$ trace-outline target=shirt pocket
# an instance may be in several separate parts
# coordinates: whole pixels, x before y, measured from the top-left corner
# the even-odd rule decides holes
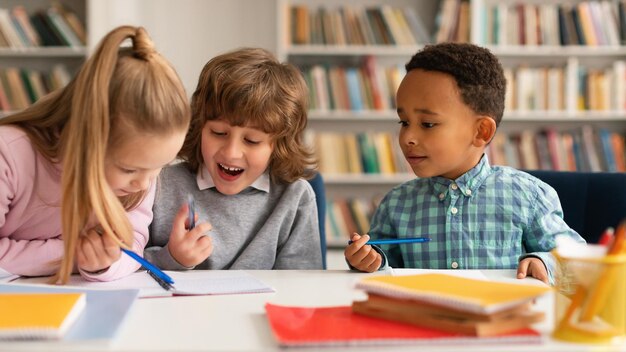
[[[471,260],[472,264],[472,268],[489,269],[513,269],[517,268],[519,256],[522,254],[522,232],[518,229],[513,229],[509,230],[484,230],[479,232],[473,241]]]

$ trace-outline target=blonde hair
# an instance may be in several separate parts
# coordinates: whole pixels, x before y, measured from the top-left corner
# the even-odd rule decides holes
[[[178,131],[186,131],[190,118],[188,100],[183,86],[175,70],[155,49],[146,31],[142,27],[121,26],[108,33],[102,40],[94,53],[84,64],[73,80],[64,88],[50,94],[22,112],[0,120],[0,125],[13,124],[25,130],[37,150],[51,163],[62,163],[62,192],[61,209],[64,252],[60,267],[54,280],[60,283],[66,283],[73,269],[77,240],[94,215],[105,234],[110,235],[124,248],[132,245],[133,230],[125,212],[139,205],[145,195],[145,191],[119,198],[111,190],[105,178],[105,158],[108,147],[139,133],[148,133],[158,136],[166,136]],[[126,39],[131,39],[132,48],[119,48]]]
[[[192,118],[190,128],[183,146],[179,154],[180,158],[187,161],[192,172],[197,172],[203,161],[201,150],[201,141],[202,129],[207,121],[221,119],[233,125],[257,128],[271,135],[274,147],[269,166],[271,179],[280,182],[292,182],[302,177],[310,177],[316,164],[313,154],[303,142],[303,135],[307,122],[308,96],[306,84],[300,71],[292,65],[280,63],[270,52],[259,48],[242,48],[215,57],[204,66],[191,102]]]

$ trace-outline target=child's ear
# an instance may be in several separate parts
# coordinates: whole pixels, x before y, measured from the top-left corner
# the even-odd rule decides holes
[[[476,123],[476,134],[474,140],[474,145],[477,147],[483,147],[487,145],[491,141],[495,134],[496,130],[496,123],[494,119],[488,116],[479,116]]]

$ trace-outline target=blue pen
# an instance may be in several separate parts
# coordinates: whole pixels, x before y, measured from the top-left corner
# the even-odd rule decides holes
[[[189,194],[188,197],[188,209],[189,207],[188,216],[189,230],[192,230],[195,226],[195,201],[193,195]]]
[[[371,245],[390,244],[395,244],[414,243],[418,243],[429,242],[431,239],[427,237],[418,237],[414,238],[409,238],[389,239],[371,240],[366,243],[367,244]],[[352,244],[353,242],[351,239],[348,243],[348,244]]]
[[[121,250],[139,263],[145,268],[149,271],[168,284],[175,284],[172,278],[155,266],[147,261],[147,260],[138,255],[133,251],[121,248]]]

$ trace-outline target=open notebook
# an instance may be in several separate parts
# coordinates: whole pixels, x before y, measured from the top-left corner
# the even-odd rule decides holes
[[[140,289],[140,297],[154,297],[178,295],[212,295],[274,292],[274,289],[258,279],[244,271],[238,270],[222,270],[192,271],[165,271],[174,281],[174,290],[165,290],[151,277],[144,271],[137,272],[118,280],[107,282],[89,282],[78,276],[72,276],[68,284],[70,286],[94,289]]]

